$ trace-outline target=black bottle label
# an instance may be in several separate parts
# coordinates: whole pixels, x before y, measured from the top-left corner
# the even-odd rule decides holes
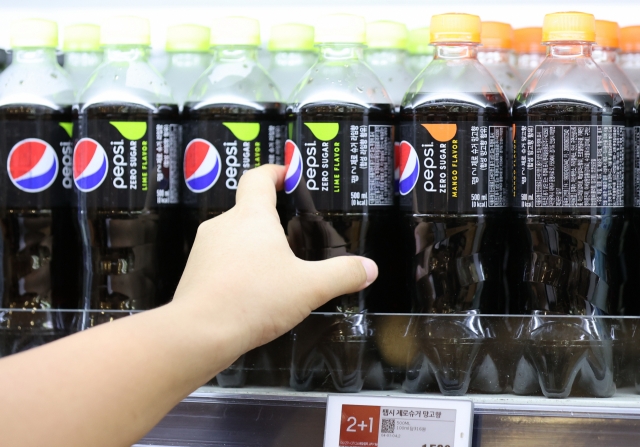
[[[507,206],[508,197],[506,169],[506,154],[509,137],[509,127],[496,123],[486,123],[468,122],[463,124],[457,123],[407,123],[401,125],[401,143],[397,154],[400,200],[402,208],[421,214],[455,213],[466,214],[480,214],[486,212],[487,208],[499,208]]]
[[[520,122],[515,129],[513,162],[514,166],[514,206],[525,208],[539,207],[550,208],[573,207],[624,207],[624,175],[625,127],[617,125],[595,125],[530,123],[526,125]]]
[[[152,118],[146,121],[122,121],[107,119],[87,119],[80,132],[80,138],[75,146],[73,160],[73,176],[75,185],[83,194],[88,207],[108,209],[131,209],[154,208],[159,205],[177,204],[179,200],[180,169],[179,146],[181,129],[179,124],[166,120]]]
[[[309,212],[326,211],[349,212],[363,212],[375,207],[388,207],[393,205],[394,191],[393,168],[394,134],[393,125],[379,124],[361,120],[347,120],[340,122],[304,122],[299,118],[293,125],[293,138],[287,141],[285,147],[285,164],[287,168],[284,190],[288,194],[293,194],[295,205],[298,211]]]
[[[34,208],[43,209],[70,204],[73,183],[72,168],[72,157],[73,149],[71,141],[72,127],[70,116],[64,117],[49,114],[46,120],[0,120],[0,206],[14,208]]]
[[[282,157],[285,133],[285,126],[280,122],[271,121],[249,122],[241,122],[202,120],[193,120],[185,123],[184,175],[185,187],[183,191],[184,203],[190,206],[226,211],[235,205],[235,195],[240,178],[247,170],[266,164],[283,164]]]

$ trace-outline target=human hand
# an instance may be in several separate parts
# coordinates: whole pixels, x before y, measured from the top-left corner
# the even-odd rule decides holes
[[[334,297],[363,289],[374,281],[378,272],[376,264],[369,259],[355,256],[342,256],[314,262],[300,260],[291,251],[276,211],[276,189],[282,189],[285,171],[282,166],[266,165],[250,171],[242,176],[237,193],[235,206],[227,212],[200,225],[188,262],[174,298],[175,303],[192,308],[204,324],[217,324],[221,321],[226,323],[224,331],[230,331],[227,341],[234,344],[232,351],[236,357],[253,348],[268,342],[288,331],[303,320],[310,312]]]

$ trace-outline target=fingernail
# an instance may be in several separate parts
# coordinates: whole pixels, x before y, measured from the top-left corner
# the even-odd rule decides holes
[[[363,257],[361,260],[363,266],[366,272],[367,278],[366,282],[365,287],[369,285],[374,282],[378,275],[378,268],[375,262],[368,258]]]

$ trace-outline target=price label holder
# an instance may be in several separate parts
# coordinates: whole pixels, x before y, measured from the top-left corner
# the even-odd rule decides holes
[[[330,395],[327,402],[324,447],[470,447],[472,439],[473,417],[473,402],[466,400],[450,400],[426,398],[378,397],[349,395]]]

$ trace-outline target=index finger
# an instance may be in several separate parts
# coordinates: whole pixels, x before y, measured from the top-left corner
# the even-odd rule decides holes
[[[276,190],[282,190],[284,181],[285,171],[285,167],[277,165],[269,164],[250,170],[241,177],[236,194],[236,203],[255,201],[264,204],[266,203],[275,207],[276,205]]]

